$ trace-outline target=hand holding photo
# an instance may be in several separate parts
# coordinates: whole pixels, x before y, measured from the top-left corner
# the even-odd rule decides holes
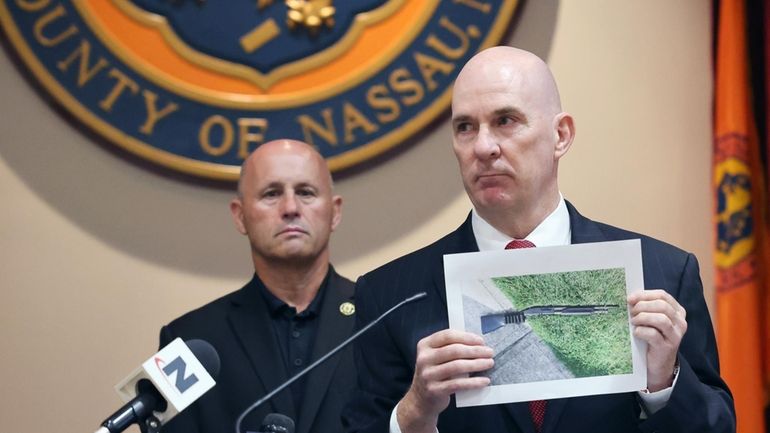
[[[480,374],[490,378],[490,386],[480,390],[457,393],[457,407],[619,392],[635,391],[644,388],[646,382],[645,345],[632,337],[626,296],[643,288],[640,241],[632,240],[557,247],[448,255],[444,258],[450,328],[479,334],[494,351],[495,367]]]

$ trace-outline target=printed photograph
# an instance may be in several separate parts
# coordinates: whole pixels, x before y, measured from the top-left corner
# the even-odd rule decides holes
[[[444,256],[444,265],[449,328],[478,334],[494,352],[494,367],[476,374],[490,377],[490,386],[456,392],[456,405],[460,407],[637,391],[646,385],[646,343],[633,337],[626,298],[629,294],[644,290],[640,240],[629,240],[519,249],[451,254]]]
[[[567,272],[482,278],[463,290],[463,302],[466,330],[483,336],[486,343],[495,350],[495,367],[481,374],[489,377],[493,385],[625,374],[633,373],[631,344],[626,299],[626,281],[624,268],[614,268]]]

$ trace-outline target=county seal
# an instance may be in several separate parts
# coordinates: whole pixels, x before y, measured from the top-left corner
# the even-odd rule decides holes
[[[449,106],[450,86],[461,65],[480,49],[496,44],[508,29],[516,7],[516,0],[284,0],[0,0],[0,22],[11,44],[42,87],[74,117],[117,146],[157,164],[189,174],[216,179],[236,180],[241,162],[258,144],[277,138],[292,137],[315,145],[335,172],[371,158],[403,142],[422,129]]]

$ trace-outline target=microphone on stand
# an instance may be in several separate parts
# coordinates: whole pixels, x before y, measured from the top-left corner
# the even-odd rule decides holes
[[[161,426],[196,400],[216,384],[213,378],[218,376],[220,367],[219,355],[211,344],[205,341],[195,339],[185,342],[177,338],[151,357],[115,387],[121,398],[127,403],[104,421],[96,433],[119,433],[136,422],[143,433],[158,432]]]
[[[295,429],[295,425],[292,419],[286,415],[275,413],[269,413],[264,419],[258,432],[253,432],[247,431],[247,433],[294,433]]]
[[[309,372],[347,346],[361,335],[394,311],[407,304],[423,298],[427,296],[427,292],[421,292],[403,300],[383,313],[374,320],[348,338],[326,354],[286,381],[244,410],[238,418],[235,427],[235,433],[241,433],[241,425],[244,418],[252,411],[260,406]],[[292,422],[291,430],[275,430],[280,433],[293,433],[293,421],[289,418],[279,414],[269,414],[263,422],[263,428],[271,416],[276,415],[282,416]],[[257,433],[266,433],[264,430]]]

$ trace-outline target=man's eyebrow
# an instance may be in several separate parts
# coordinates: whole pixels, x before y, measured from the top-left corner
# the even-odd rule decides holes
[[[514,115],[523,117],[523,115],[522,111],[515,107],[511,106],[505,106],[507,107],[502,107],[493,111],[494,115],[499,115],[514,114]]]
[[[294,188],[307,188],[318,189],[318,188],[314,183],[307,181],[302,181],[293,185]]]
[[[496,116],[507,115],[513,115],[524,118],[525,116],[521,110],[513,106],[506,106],[494,110],[492,113]],[[452,124],[463,122],[472,121],[472,116],[463,114],[460,114],[451,118]]]
[[[471,117],[467,115],[461,115],[463,114],[452,117],[452,120],[451,118],[452,123],[456,123],[470,121],[471,119]]]
[[[272,189],[277,188],[282,188],[283,186],[281,182],[276,181],[272,181],[264,185],[261,189],[262,190]]]

